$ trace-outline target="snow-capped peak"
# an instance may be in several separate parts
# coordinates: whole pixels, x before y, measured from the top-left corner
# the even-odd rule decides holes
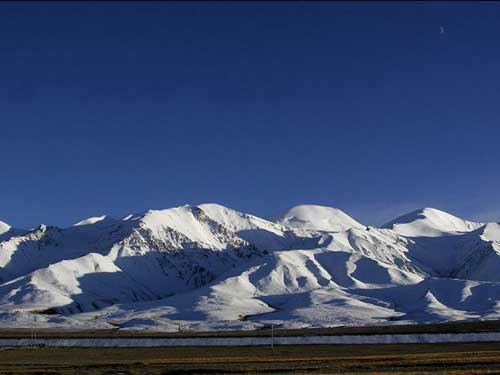
[[[137,218],[140,227],[147,230],[158,239],[165,240],[174,248],[179,248],[189,244],[193,246],[209,249],[216,249],[221,250],[225,249],[230,245],[237,247],[240,246],[247,246],[247,244],[224,226],[211,218],[200,208],[195,206],[186,205],[178,207],[160,210],[150,210],[141,216]]]
[[[484,226],[484,228],[483,233],[481,237],[485,240],[490,241],[496,241],[500,242],[500,224],[498,223],[489,223]]]
[[[67,229],[42,225],[29,231],[15,229],[1,222],[5,234],[0,234],[0,327],[23,321],[32,322],[32,315],[52,326],[62,319],[67,324],[90,322],[106,325],[119,319],[123,328],[140,328],[145,320],[151,323],[150,329],[177,330],[179,321],[185,322],[190,329],[263,328],[272,320],[283,328],[340,324],[389,323],[393,321],[426,322],[454,319],[498,319],[500,315],[500,225],[473,223],[438,210],[427,208],[410,213],[387,224],[395,230],[363,226],[338,208],[304,205],[293,207],[274,222],[216,204],[203,204],[142,212],[117,220],[101,216],[86,219]],[[55,320],[45,313],[63,314]]]
[[[337,232],[344,231],[353,228],[364,228],[365,226],[356,221],[341,210],[337,208],[317,205],[299,205],[291,208],[277,218],[276,222],[285,225],[295,228],[314,230]]]
[[[97,216],[88,218],[78,222],[73,225],[74,226],[78,226],[91,225],[100,222],[111,220],[114,220],[105,215],[101,215],[103,216]]]
[[[199,222],[193,211],[191,206],[186,205],[173,208],[158,210],[148,210],[139,220],[156,234],[160,232],[162,228],[168,227],[186,235],[193,240],[201,240],[202,243],[204,239],[202,233],[200,233]]]
[[[383,227],[391,229],[402,235],[410,237],[416,237],[420,236],[427,237],[435,237],[450,234],[455,234],[469,232],[478,228],[484,224],[469,221],[462,219],[451,214],[434,208],[423,208],[399,217],[384,225]]]
[[[11,226],[4,222],[0,221],[0,235],[5,233],[9,231],[11,228]]]
[[[264,229],[274,233],[280,232],[279,229],[280,228],[277,224],[250,214],[240,212],[236,210],[214,203],[206,203],[204,204],[198,205],[208,216],[222,225],[236,232],[244,230],[260,229]]]

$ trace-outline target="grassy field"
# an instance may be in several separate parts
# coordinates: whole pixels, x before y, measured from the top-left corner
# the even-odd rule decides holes
[[[456,344],[360,345],[320,345],[261,347],[180,347],[158,348],[102,348],[98,349],[66,348],[15,349],[0,350],[0,374],[189,374],[368,374],[440,374],[453,375],[476,374],[500,374],[500,343],[461,343]]]
[[[433,333],[457,333],[480,332],[496,332],[500,331],[500,321],[496,320],[490,321],[458,322],[431,324],[407,325],[375,326],[351,327],[313,328],[288,330],[282,329],[274,329],[274,336],[301,336],[332,335],[349,335],[392,334]],[[155,332],[117,330],[83,330],[75,331],[60,329],[37,329],[37,337],[42,338],[74,338],[97,337],[161,337],[165,338],[172,337],[250,337],[271,336],[271,330],[267,329],[252,331],[222,331],[200,332],[175,332],[171,333]],[[32,333],[30,329],[2,329],[0,332],[0,338],[29,338]]]

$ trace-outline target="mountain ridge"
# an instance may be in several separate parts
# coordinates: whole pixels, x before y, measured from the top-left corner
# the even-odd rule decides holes
[[[496,223],[477,223],[464,220],[440,210],[425,208],[399,217],[380,228],[363,225],[338,208],[315,205],[297,205],[271,220],[211,203],[187,205],[161,210],[152,210],[115,219],[102,215],[84,219],[67,228],[42,225],[30,231],[13,230],[9,225],[0,238],[0,325],[23,325],[32,318],[47,326],[76,327],[108,327],[118,320],[128,329],[175,330],[180,323],[193,329],[256,329],[272,322],[283,327],[325,326],[343,324],[391,324],[395,322],[423,322],[500,317],[500,282],[500,226]],[[416,304],[405,295],[409,293],[419,298]]]

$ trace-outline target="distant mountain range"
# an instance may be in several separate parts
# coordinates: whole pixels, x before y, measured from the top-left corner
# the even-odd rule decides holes
[[[204,204],[151,211],[118,219],[102,216],[86,219],[68,228],[41,225],[33,230],[21,230],[0,221],[0,327],[30,327],[35,320],[38,327],[93,328],[119,328],[165,330],[261,329],[270,326],[289,328],[346,325],[416,323],[472,319],[500,319],[500,224],[467,221],[437,209],[425,208],[402,216],[379,228],[361,224],[339,209],[312,205],[297,206],[272,219],[261,218],[215,204]]]

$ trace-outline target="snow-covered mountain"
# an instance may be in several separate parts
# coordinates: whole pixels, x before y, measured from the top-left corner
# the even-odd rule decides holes
[[[11,228],[8,224],[1,221],[0,222],[0,235],[1,235],[9,231]]]
[[[460,234],[477,229],[485,224],[467,221],[445,212],[431,208],[424,208],[402,216],[384,225],[385,228],[390,228],[402,235],[409,237],[437,237],[448,234]]]
[[[0,326],[29,326],[35,318],[40,325],[82,328],[118,326],[124,328],[167,330],[190,329],[257,329],[272,324],[285,327],[327,326],[353,324],[388,324],[396,322],[425,322],[470,319],[492,319],[500,316],[500,224],[470,222],[439,210],[427,208],[404,215],[379,228],[363,225],[338,208],[309,205],[297,206],[270,220],[244,213],[216,204],[202,204],[129,215],[121,219],[99,216],[85,219],[68,228],[41,225],[33,230],[14,229],[0,221]]]
[[[276,218],[276,222],[294,228],[324,231],[332,231],[336,232],[348,230],[350,228],[364,228],[364,226],[356,221],[341,210],[336,208],[314,205],[299,205],[291,208],[278,217]]]
[[[7,224],[7,223],[0,221],[0,241],[2,241],[6,240],[15,235],[18,235],[25,232],[25,231],[14,228]]]

